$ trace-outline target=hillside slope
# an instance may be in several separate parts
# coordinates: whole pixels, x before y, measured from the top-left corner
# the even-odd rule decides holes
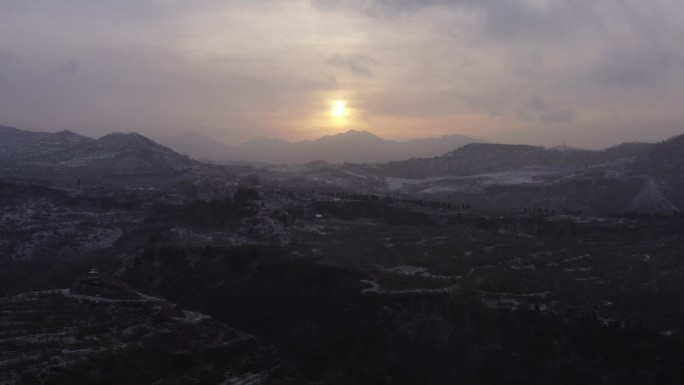
[[[137,133],[113,133],[94,141],[80,144],[55,154],[54,159],[54,165],[58,167],[95,169],[100,173],[123,174],[152,173],[165,173],[195,166],[195,162]]]
[[[3,326],[0,336],[0,385],[49,383],[70,384],[97,383],[147,383],[166,384],[193,383],[199,379],[205,384],[216,384],[251,379],[253,384],[263,383],[275,375],[283,376],[277,366],[281,363],[276,353],[258,342],[254,337],[230,328],[206,315],[182,310],[163,300],[146,296],[136,300],[117,300],[77,294],[66,290],[29,293],[1,299],[0,322]]]
[[[0,176],[26,179],[71,180],[86,178],[92,181],[115,178],[127,180],[136,178],[148,184],[165,181],[173,183],[174,178],[189,174],[204,175],[214,173],[216,169],[208,165],[192,160],[137,133],[113,133],[94,140],[67,131],[56,133],[38,133],[0,126]]]
[[[10,161],[15,162],[39,161],[51,156],[59,152],[79,145],[88,143],[94,140],[69,131],[63,131],[55,133],[37,132],[26,131],[6,126],[0,126],[0,162],[6,162]]]

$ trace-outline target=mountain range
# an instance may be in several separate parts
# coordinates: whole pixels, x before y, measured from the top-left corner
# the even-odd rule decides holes
[[[208,166],[192,160],[137,133],[112,133],[95,140],[69,131],[53,133],[27,131],[0,125],[0,171],[4,176],[34,177],[54,179],[63,174],[70,177],[75,175],[86,176],[107,176],[126,175],[130,176],[172,174],[183,171],[208,168]]]
[[[437,138],[426,138],[403,141],[386,140],[366,131],[350,130],[344,133],[324,136],[318,139],[294,142],[264,137],[258,137],[238,145],[226,145],[198,133],[188,132],[174,136],[156,137],[156,141],[194,159],[216,162],[247,162],[281,164],[299,164],[320,160],[332,163],[378,163],[413,158],[438,156],[470,143],[483,141],[460,135],[450,135]]]
[[[390,162],[380,168],[385,175],[400,177],[424,177],[450,175],[475,175],[487,173],[502,172],[527,168],[551,168],[559,170],[579,170],[595,166],[620,166],[645,160],[658,153],[663,144],[640,143],[626,143],[600,150],[590,150],[567,148],[546,148],[538,146],[482,143],[469,144],[449,152],[442,156]]]
[[[242,151],[250,151],[256,157],[262,150],[273,155],[271,160],[286,156],[292,161],[310,159],[303,154],[306,148],[309,154],[328,155],[328,160],[340,162],[344,159],[356,159],[355,163],[333,165],[324,161],[308,162],[306,167],[276,168],[232,167],[233,174],[224,166],[218,167],[193,160],[136,133],[113,133],[97,139],[88,138],[71,132],[45,133],[25,131],[0,125],[0,176],[25,178],[74,180],[86,177],[91,185],[107,180],[132,186],[157,185],[176,185],[182,181],[196,183],[234,178],[236,174],[262,173],[267,178],[281,182],[302,177],[309,183],[380,194],[398,193],[444,200],[473,202],[479,206],[500,209],[518,207],[576,207],[598,213],[634,211],[639,212],[671,212],[684,210],[684,134],[658,143],[625,143],[598,151],[584,150],[565,147],[546,148],[537,146],[479,143],[459,145],[442,155],[376,164],[362,164],[364,160],[381,158],[382,148],[390,142],[394,146],[423,143],[427,149],[432,140],[404,142],[386,141],[366,132],[352,131],[311,141],[286,144],[282,141],[264,138],[255,139],[240,146]],[[286,145],[299,151],[278,153]]]
[[[567,148],[546,148],[537,146],[475,143],[464,146],[442,156],[387,163],[367,170],[368,173],[384,180],[390,191],[430,196],[434,199],[460,199],[468,201],[477,201],[480,205],[493,208],[552,207],[576,207],[595,213],[618,212],[674,212],[684,210],[684,141],[683,134],[658,143],[626,143],[596,151]]]

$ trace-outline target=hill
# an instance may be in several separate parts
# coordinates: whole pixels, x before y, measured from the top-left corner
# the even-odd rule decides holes
[[[254,337],[229,327],[203,314],[183,310],[168,302],[148,296],[132,300],[116,300],[84,295],[65,290],[34,292],[0,299],[1,308],[0,318],[3,328],[0,334],[0,384],[33,384],[48,383],[71,384],[94,383],[155,383],[162,384],[195,383],[217,384],[226,380],[241,381],[251,378],[256,383],[262,383],[277,374],[283,377],[281,362],[275,352],[259,343]]]
[[[368,167],[348,166],[338,169],[335,176],[328,176],[322,171],[314,171],[316,177],[338,185],[346,185],[364,183],[371,186],[371,191],[400,193],[461,203],[465,202],[489,209],[520,210],[527,208],[538,208],[560,211],[570,208],[595,213],[608,213],[612,212],[669,213],[684,210],[684,196],[680,193],[684,186],[684,134],[659,143],[626,143],[596,151],[567,148],[547,148],[536,146],[481,143],[468,144],[439,157],[411,159]]]
[[[26,131],[6,126],[0,126],[0,162],[15,162],[38,161],[59,152],[79,145],[88,143],[93,141],[93,139],[68,131],[63,131],[55,133],[37,132]]]
[[[107,174],[130,174],[153,173],[166,173],[196,166],[195,162],[137,133],[113,133],[96,140],[77,145],[55,154],[54,163],[56,167],[77,168],[83,168]]]
[[[89,138],[66,131],[55,133],[45,133],[33,132],[7,127],[0,127],[0,176],[35,179],[62,180],[115,178],[139,178],[145,176],[150,182],[161,179],[171,180],[173,176],[191,173],[210,173],[215,170],[209,166],[192,160],[137,133],[113,133],[97,139]]]
[[[390,163],[381,167],[382,172],[388,175],[400,177],[458,175],[473,175],[483,173],[507,171],[533,167],[540,168],[551,168],[567,170],[578,170],[592,166],[613,164],[617,166],[632,162],[649,154],[654,145],[641,143],[627,143],[597,151],[575,149],[560,151],[556,148],[549,149],[537,146],[481,143],[473,143],[454,150],[443,156],[430,158],[414,159]]]

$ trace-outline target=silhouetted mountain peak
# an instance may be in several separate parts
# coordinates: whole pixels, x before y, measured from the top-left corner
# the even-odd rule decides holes
[[[116,132],[105,135],[98,140],[103,141],[146,141],[144,140],[150,141],[149,139],[138,133],[134,132]]]
[[[559,145],[548,148],[550,150],[560,152],[582,151],[586,151],[586,150],[570,146],[566,144],[561,144],[563,145]]]
[[[349,136],[364,137],[368,137],[379,138],[378,136],[368,131],[362,130],[357,130],[351,129],[343,133],[339,133],[335,135],[338,136]]]
[[[387,141],[379,137],[378,136],[367,131],[351,130],[342,133],[338,133],[333,135],[327,135],[320,138],[313,142],[332,141],[351,141],[376,141],[374,142],[383,141]]]
[[[69,130],[62,130],[64,131],[57,132],[52,135],[59,138],[62,140],[72,143],[78,143],[92,141],[93,139],[73,132]]]
[[[127,151],[141,149],[146,149],[158,151],[173,151],[138,133],[131,132],[129,133],[114,133],[106,135],[97,140],[93,144],[108,146],[114,149],[117,149],[123,151]]]

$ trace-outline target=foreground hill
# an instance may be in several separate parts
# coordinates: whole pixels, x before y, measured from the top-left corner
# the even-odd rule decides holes
[[[66,289],[57,291],[35,292],[1,299],[0,321],[3,326],[0,336],[0,384],[16,384],[151,383],[162,384],[201,383],[206,384],[235,383],[250,380],[249,384],[261,384],[274,376],[285,377],[283,370],[276,367],[280,362],[275,353],[262,345],[252,336],[230,328],[206,315],[182,310],[169,303],[153,297],[143,296],[138,299],[117,300],[79,294]]]
[[[113,193],[108,202],[84,189],[58,189],[19,183],[7,187],[0,214],[0,252],[17,257],[0,262],[0,292],[3,296],[67,286],[93,265],[139,289],[203,313],[276,346],[303,370],[294,383],[317,384],[669,384],[682,384],[682,303],[681,257],[674,251],[682,250],[682,216],[615,218],[552,214],[544,212],[489,215],[478,210],[436,201],[304,190],[296,191],[266,185],[237,189],[231,197],[217,195],[214,200],[159,204],[154,192],[138,189]],[[39,383],[43,370],[33,359],[59,365],[43,384],[94,383],[120,384],[131,383],[260,383],[252,377],[272,373],[275,385],[292,376],[271,368],[268,352],[227,349],[243,339],[226,331],[226,350],[213,357],[213,348],[205,348],[224,328],[180,316],[177,308],[110,284],[97,287],[78,281],[75,292],[37,293],[15,299],[20,303],[0,302],[0,324],[8,334],[0,338],[0,352],[33,368],[29,375],[12,368],[26,384]],[[118,299],[126,301],[98,300],[97,295]],[[74,354],[81,362],[63,362]],[[127,344],[123,353],[116,351],[118,344]]]
[[[411,158],[437,156],[469,143],[477,142],[477,140],[463,135],[452,135],[435,138],[424,138],[407,141],[386,140],[366,131],[351,130],[344,133],[324,136],[315,140],[309,140],[294,142],[263,137],[259,137],[235,146],[223,144],[207,137],[196,133],[185,133],[180,135],[156,138],[159,142],[168,146],[181,153],[197,159],[221,162],[257,162],[279,164],[299,164],[320,160],[333,163],[373,163],[402,160]]]
[[[684,174],[684,135],[680,135],[659,143],[654,146],[648,154],[646,161],[641,164],[642,172],[651,177],[651,184],[645,192],[649,198],[653,196],[650,192],[656,187],[655,201],[661,206],[668,207],[674,207],[680,211],[684,211]]]

